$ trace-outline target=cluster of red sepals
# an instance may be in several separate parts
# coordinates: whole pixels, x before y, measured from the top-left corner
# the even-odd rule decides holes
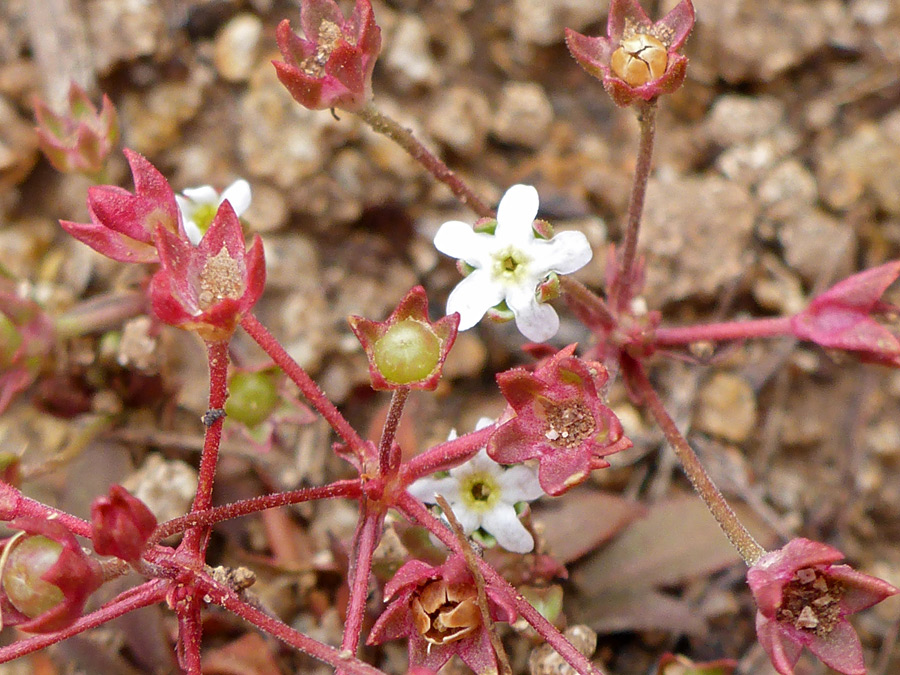
[[[367,353],[374,387],[394,391],[394,404],[379,445],[363,440],[251,313],[266,283],[263,248],[257,235],[247,247],[239,219],[225,201],[198,246],[188,241],[171,185],[143,156],[125,149],[134,180],[134,193],[109,184],[89,189],[90,223],[61,222],[68,233],[114,261],[159,264],[147,289],[156,319],[197,333],[209,347],[211,412],[226,403],[227,343],[240,324],[272,358],[343,440],[335,449],[359,470],[360,478],[211,508],[211,496],[222,423],[220,414],[208,418],[197,496],[190,515],[160,525],[144,504],[117,485],[93,503],[89,523],[25,497],[12,484],[0,483],[0,518],[21,533],[6,543],[0,604],[3,623],[41,634],[0,649],[4,662],[163,599],[179,615],[179,662],[187,672],[200,672],[200,607],[211,602],[347,673],[378,672],[356,658],[366,607],[372,558],[388,508],[430,531],[451,550],[442,565],[409,560],[383,589],[388,606],[369,635],[369,643],[407,638],[411,672],[434,672],[455,654],[479,673],[497,672],[498,657],[490,634],[492,621],[512,622],[521,615],[581,673],[601,673],[491,567],[473,559],[456,535],[404,489],[416,479],[463,463],[486,445],[492,458],[506,464],[537,460],[542,488],[554,497],[585,480],[592,470],[609,466],[604,457],[631,446],[617,417],[602,400],[608,376],[604,363],[575,356],[575,344],[554,353],[532,348],[544,357],[536,366],[503,372],[496,378],[509,406],[497,424],[436,446],[404,463],[393,436],[409,389],[434,389],[457,330],[458,314],[430,322],[424,289],[414,287],[384,323],[353,316],[351,322]],[[345,636],[339,651],[274,620],[207,572],[203,566],[210,527],[216,522],[291,503],[337,497],[359,500],[360,519],[353,545]],[[613,303],[570,286],[566,298],[574,312],[599,339],[594,357],[620,366],[637,402],[653,398],[641,362],[655,351],[696,341],[788,334],[831,348],[858,352],[865,360],[900,366],[900,340],[873,317],[893,310],[880,297],[900,274],[898,261],[849,277],[813,300],[805,311],[782,320],[661,329],[658,314],[633,315],[629,301],[640,291],[641,262],[630,268],[611,256],[608,284]],[[865,673],[859,641],[845,617],[899,592],[887,583],[835,563],[843,556],[831,546],[796,538],[781,549],[749,560],[748,582],[758,606],[758,636],[780,674],[790,675],[804,646],[837,671],[850,675]],[[371,76],[382,41],[369,0],[358,0],[348,20],[332,0],[303,0],[301,22],[306,38],[295,35],[286,20],[277,29],[284,62],[275,62],[278,77],[300,104],[315,109],[360,110],[371,97]],[[612,0],[607,37],[590,38],[568,30],[566,40],[576,61],[601,80],[618,105],[651,104],[683,83],[688,60],[679,52],[695,22],[691,0],[682,0],[664,19],[652,23],[636,0]],[[82,91],[72,88],[70,116],[56,116],[43,106],[37,108],[44,148],[59,169],[98,173],[116,140],[115,112],[107,98],[99,114]],[[4,289],[0,306],[10,327],[4,334],[0,410],[34,378],[34,340],[9,338],[51,335],[41,311]],[[429,370],[399,382],[375,359],[379,344],[401,323],[425,335],[435,344]],[[85,603],[104,581],[131,568],[148,580],[82,617]],[[558,420],[575,413],[586,433],[559,441]],[[76,542],[75,535],[91,540],[95,555],[112,557],[100,563]],[[812,594],[817,600],[798,613],[790,602]],[[657,50],[647,60],[623,72],[621,64],[640,60],[643,49]],[[162,538],[184,531],[178,548],[160,545]],[[829,610],[812,615],[812,606]]]

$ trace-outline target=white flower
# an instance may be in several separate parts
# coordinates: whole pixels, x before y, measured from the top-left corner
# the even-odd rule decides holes
[[[229,201],[238,218],[249,208],[251,201],[251,190],[249,184],[246,180],[240,179],[234,182],[220,194],[211,186],[207,185],[183,190],[182,194],[174,196],[181,213],[187,235],[193,244],[197,245],[211,223],[219,206],[225,201]]]
[[[549,240],[536,238],[533,225],[539,206],[538,192],[530,185],[513,185],[505,194],[499,203],[496,228],[493,235],[474,231],[471,226],[460,221],[450,221],[442,224],[433,241],[439,251],[462,260],[476,269],[457,285],[448,298],[447,313],[460,312],[460,330],[471,328],[493,307],[504,301],[514,314],[517,327],[526,338],[536,342],[547,340],[558,332],[559,318],[551,306],[538,302],[535,296],[539,285],[549,273],[569,274],[586,265],[593,255],[585,234],[572,231],[559,233]]]
[[[436,503],[436,495],[441,495],[446,499],[466,534],[470,534],[480,528],[492,535],[500,545],[512,552],[527,553],[534,548],[533,537],[519,520],[514,505],[519,502],[535,500],[544,494],[533,467],[522,465],[505,468],[487,456],[486,448],[482,448],[471,460],[449,471],[449,476],[441,478],[422,478],[410,485],[408,491],[414,496],[427,503]],[[480,429],[494,421],[484,417],[475,428]],[[451,439],[456,437],[455,432],[450,435]]]

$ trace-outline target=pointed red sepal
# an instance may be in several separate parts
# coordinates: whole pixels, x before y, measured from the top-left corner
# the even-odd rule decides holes
[[[456,338],[460,317],[457,312],[432,323],[428,317],[428,301],[424,288],[417,286],[410,290],[385,322],[376,322],[355,315],[349,318],[351,328],[361,343],[367,355],[372,385],[375,390],[391,390],[403,387],[428,390],[435,389],[441,377],[443,365]]]
[[[380,29],[375,22],[370,0],[357,0],[351,15],[347,20],[332,0],[304,0],[301,5],[301,25],[307,38],[301,38],[292,31],[288,20],[283,20],[277,28],[276,37],[284,62],[273,61],[278,78],[296,100],[305,107],[316,110],[334,108],[355,111],[363,107],[372,97],[371,82],[373,69],[381,47]]]
[[[631,447],[632,443],[624,434],[621,424],[613,411],[603,403],[602,393],[608,377],[604,365],[574,357],[574,344],[561,350],[533,372],[518,367],[498,374],[497,381],[511,408],[501,419],[502,423],[488,442],[488,455],[501,464],[513,464],[536,458],[539,462],[539,480],[542,488],[550,495],[557,496],[586,480],[591,470],[609,467],[604,457]]]
[[[858,352],[863,360],[892,366],[900,366],[900,339],[875,319],[873,315],[897,312],[896,308],[882,302],[881,297],[887,289],[900,275],[900,261],[894,261],[847,278],[815,298],[805,310],[791,318],[792,333],[800,339],[807,340],[828,348]]]
[[[651,101],[663,94],[672,93],[680,87],[686,75],[687,59],[679,52],[694,25],[694,9],[690,0],[683,0],[659,21],[652,23],[637,0],[611,0],[606,37],[588,37],[566,28],[566,42],[571,54],[588,73],[601,80],[614,101],[621,106],[628,106],[638,100]]]
[[[767,553],[748,570],[747,579],[758,608],[756,620],[758,638],[780,675],[791,675],[804,647],[808,649],[829,667],[845,675],[862,675],[866,672],[859,638],[845,617],[876,604],[900,591],[882,580],[856,571],[846,565],[834,565],[844,556],[837,549],[808,539],[796,538],[777,551]]]
[[[225,201],[221,204],[209,229],[196,247],[188,239],[177,236],[161,226],[157,227],[155,239],[160,258],[161,266],[151,281],[150,294],[154,312],[163,322],[195,332],[206,341],[215,342],[229,339],[240,321],[253,307],[263,292],[265,283],[265,263],[261,239],[256,234],[250,247],[246,248],[239,220],[229,202]]]

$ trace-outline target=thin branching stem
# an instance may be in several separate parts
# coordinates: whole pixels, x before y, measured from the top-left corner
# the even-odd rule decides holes
[[[640,136],[638,153],[628,210],[627,220],[618,272],[616,288],[610,291],[613,298],[614,306],[620,312],[626,309],[634,293],[633,279],[637,253],[637,244],[647,185],[650,176],[656,125],[656,115],[657,105],[655,101],[639,103],[637,109],[640,128]]]
[[[404,407],[410,391],[409,387],[402,387],[393,391],[390,407],[383,428],[379,446],[379,471],[381,476],[385,477],[395,475],[398,469],[399,456],[392,460],[392,448]]]
[[[494,213],[459,176],[452,171],[413,135],[411,131],[376,108],[373,103],[369,103],[355,114],[377,133],[387,136],[401,147],[437,179],[447,185],[457,198],[481,217],[493,217]]]
[[[741,522],[707,473],[700,460],[669,415],[640,363],[630,357],[625,356],[622,363],[626,379],[633,391],[641,397],[643,403],[650,411],[674,451],[691,483],[729,540],[749,567],[755,564],[766,552]]]
[[[788,336],[792,334],[791,317],[779,317],[758,319],[754,320],[692,325],[680,327],[658,328],[653,335],[653,344],[659,347],[685,345],[698,342],[720,342],[725,341]]]

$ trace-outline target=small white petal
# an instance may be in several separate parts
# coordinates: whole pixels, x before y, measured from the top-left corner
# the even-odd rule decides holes
[[[532,245],[529,251],[534,257],[534,272],[542,276],[551,271],[563,274],[569,274],[583,267],[591,260],[593,253],[587,238],[583,233],[575,231],[558,232],[551,240],[536,240]]]
[[[450,470],[450,475],[455,478],[460,478],[474,474],[485,474],[496,477],[503,472],[503,467],[488,456],[486,448],[482,448],[479,452],[462,465]]]
[[[184,226],[185,232],[190,242],[195,246],[199,245],[204,233],[199,228],[195,222],[191,219],[184,219]]]
[[[454,504],[448,497],[448,501],[452,509],[463,530],[467,535],[472,533],[481,526],[482,515],[470,510],[458,502]],[[448,495],[444,495],[446,499]]]
[[[422,478],[414,482],[407,487],[408,492],[415,497],[426,503],[436,503],[435,494],[441,494],[446,495],[453,494],[458,492],[458,481],[451,477],[444,477],[442,478]]]
[[[498,242],[522,246],[527,244],[534,239],[532,224],[536,217],[539,205],[539,199],[537,191],[534,187],[520,184],[510,187],[505,193],[498,206],[497,225],[495,232]]]
[[[437,249],[448,256],[463,260],[474,267],[482,268],[488,266],[494,242],[494,237],[483,233],[476,233],[471,226],[460,221],[447,221],[440,227],[434,238],[434,244]]]
[[[514,504],[521,501],[532,501],[545,494],[539,483],[537,471],[530,466],[516,465],[505,470],[498,480],[501,487],[503,501]]]
[[[182,191],[182,194],[196,204],[206,204],[217,205],[219,202],[219,194],[211,185],[206,185],[194,188],[188,188]]]
[[[484,515],[481,527],[492,535],[502,547],[516,553],[527,553],[534,548],[533,537],[522,524],[519,520],[514,508],[508,504],[499,504],[493,509]]]
[[[554,336],[559,328],[559,318],[555,310],[548,304],[539,303],[534,297],[535,286],[518,286],[508,289],[506,296],[506,302],[514,314],[517,328],[525,337],[534,342],[543,342]]]
[[[231,205],[237,216],[241,216],[249,207],[251,202],[251,189],[249,184],[246,180],[240,179],[234,182],[224,190],[218,201],[221,203],[227,200]]]
[[[480,269],[476,269],[467,277],[462,280],[451,293],[447,302],[447,315],[458,311],[460,315],[459,330],[466,330],[477,324],[488,310],[504,299],[504,291],[503,287],[493,282],[488,271]]]
[[[486,417],[480,417],[476,423],[475,428],[476,431],[483,429],[495,423],[496,420],[494,418]]]

